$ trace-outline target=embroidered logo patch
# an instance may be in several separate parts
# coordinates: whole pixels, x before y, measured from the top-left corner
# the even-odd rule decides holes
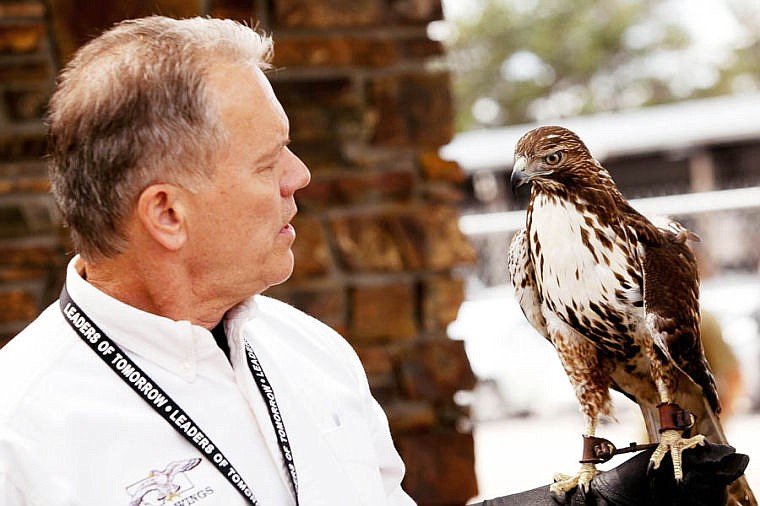
[[[173,506],[183,506],[195,503],[214,493],[210,486],[191,493],[196,487],[186,474],[201,463],[200,457],[171,462],[162,470],[151,470],[146,477],[126,487],[126,491],[130,498],[129,506],[161,506],[169,504]]]

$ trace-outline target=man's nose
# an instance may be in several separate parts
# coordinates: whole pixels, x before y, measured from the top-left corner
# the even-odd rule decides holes
[[[298,190],[308,185],[310,181],[311,175],[309,170],[300,158],[293,153],[289,148],[286,148],[286,158],[284,162],[286,165],[281,187],[282,196],[289,196],[293,194]]]

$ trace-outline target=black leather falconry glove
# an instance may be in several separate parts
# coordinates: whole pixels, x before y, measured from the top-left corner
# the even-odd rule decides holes
[[[730,446],[707,443],[703,446],[696,447],[683,454],[684,479],[679,485],[673,478],[672,462],[667,456],[658,470],[648,470],[651,450],[643,452],[614,468],[598,475],[592,480],[589,492],[575,489],[561,499],[552,496],[548,485],[531,490],[478,503],[470,506],[555,506],[559,504],[575,506],[723,506],[726,502],[726,486],[742,475],[749,461],[749,456],[738,453]]]

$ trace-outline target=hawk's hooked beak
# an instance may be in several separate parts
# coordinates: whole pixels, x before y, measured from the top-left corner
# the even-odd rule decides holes
[[[524,171],[528,166],[528,162],[525,156],[517,156],[515,159],[510,179],[510,182],[513,193],[516,193],[517,188],[525,184],[530,180],[530,176]]]

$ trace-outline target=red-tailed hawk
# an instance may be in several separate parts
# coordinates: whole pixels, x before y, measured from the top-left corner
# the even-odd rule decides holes
[[[528,320],[555,347],[576,394],[585,421],[584,456],[578,476],[558,476],[551,489],[557,494],[581,485],[586,489],[596,472],[592,448],[600,414],[611,414],[610,387],[621,391],[641,407],[651,442],[660,440],[651,460],[656,468],[668,452],[672,457],[677,481],[682,478],[681,452],[702,443],[705,437],[713,443],[727,443],[717,415],[720,409],[714,380],[703,353],[699,333],[698,277],[696,260],[686,241],[695,236],[674,221],[656,225],[628,205],[606,170],[593,157],[578,136],[563,127],[539,127],[525,134],[517,143],[511,181],[513,188],[531,183],[531,195],[525,228],[515,234],[509,249],[509,270],[517,299]],[[731,485],[732,504],[757,504],[743,476]],[[684,409],[696,416],[696,437],[683,437],[692,419]]]

